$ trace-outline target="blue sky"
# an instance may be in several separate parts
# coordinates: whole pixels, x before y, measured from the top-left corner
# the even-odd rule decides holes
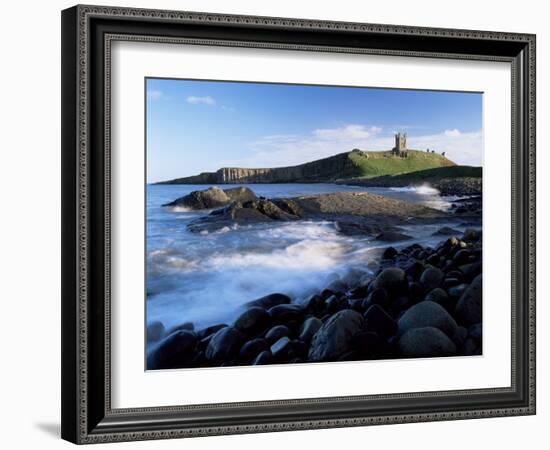
[[[223,166],[244,167],[274,167],[298,164],[358,148],[365,150],[387,150],[393,146],[393,136],[396,131],[407,132],[409,148],[432,149],[445,152],[448,157],[459,164],[482,165],[482,93],[468,93],[346,87],[180,80],[146,79],[147,121],[147,161],[148,183],[215,170]]]

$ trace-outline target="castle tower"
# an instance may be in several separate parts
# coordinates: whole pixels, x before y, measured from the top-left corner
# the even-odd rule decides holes
[[[402,134],[400,133],[396,133],[395,136],[395,146],[392,150],[392,154],[399,156],[405,156],[407,152],[406,139],[406,133]]]

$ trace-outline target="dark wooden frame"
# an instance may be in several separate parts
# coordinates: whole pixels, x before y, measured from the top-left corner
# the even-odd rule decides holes
[[[77,443],[87,443],[380,424],[535,414],[535,35],[290,19],[90,6],[76,6],[62,12],[62,438]],[[246,403],[129,409],[112,409],[110,399],[110,121],[110,43],[114,40],[133,40],[252,47],[315,51],[506,61],[512,64],[512,296],[512,386],[504,388],[406,394],[298,399]]]

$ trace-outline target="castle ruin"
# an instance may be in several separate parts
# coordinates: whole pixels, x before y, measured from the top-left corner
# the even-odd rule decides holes
[[[406,133],[402,134],[400,133],[396,133],[395,136],[395,146],[392,150],[392,154],[396,156],[403,157],[407,157],[406,135]]]

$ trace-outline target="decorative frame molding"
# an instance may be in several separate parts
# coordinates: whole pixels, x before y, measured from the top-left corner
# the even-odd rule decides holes
[[[535,35],[524,34],[310,20],[91,6],[76,6],[63,12],[62,67],[63,86],[62,173],[63,270],[62,297],[62,437],[76,443],[90,443],[291,430],[535,414]],[[127,409],[111,409],[110,394],[110,84],[111,43],[117,40],[295,50],[495,61],[509,62],[512,66],[512,198],[512,384],[510,388],[486,389],[239,403]],[[233,420],[223,419],[213,412],[235,412]],[[244,40],[239,33],[243,29],[250,38]],[[391,402],[398,405],[393,409],[384,405]]]

